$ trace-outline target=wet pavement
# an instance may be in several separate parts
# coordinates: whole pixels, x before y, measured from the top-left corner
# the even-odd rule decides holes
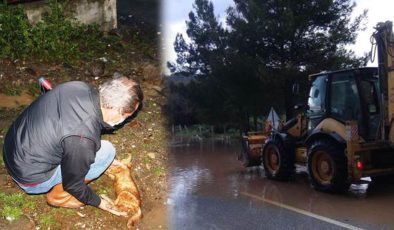
[[[170,229],[394,229],[394,183],[378,184],[365,183],[351,186],[349,193],[342,195],[335,195],[318,192],[310,187],[305,169],[299,167],[295,176],[290,182],[279,182],[266,179],[264,175],[264,170],[260,168],[244,169],[236,159],[236,155],[240,148],[235,145],[229,146],[208,143],[185,147],[169,148],[169,196],[168,200]]]

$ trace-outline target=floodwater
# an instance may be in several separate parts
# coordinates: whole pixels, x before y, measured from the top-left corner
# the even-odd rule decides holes
[[[352,185],[350,190],[347,194],[339,195],[328,194],[315,191],[310,187],[307,174],[303,168],[298,168],[296,174],[290,182],[280,182],[268,180],[264,175],[264,170],[258,167],[250,169],[244,169],[237,160],[236,154],[241,149],[236,145],[205,143],[183,147],[169,148],[169,196],[168,200],[170,229],[347,229],[394,229],[394,184],[373,184],[366,182],[364,184]]]

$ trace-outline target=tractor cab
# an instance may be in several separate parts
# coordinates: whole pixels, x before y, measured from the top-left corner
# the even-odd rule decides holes
[[[340,71],[319,73],[309,76],[312,83],[309,95],[308,104],[309,108],[307,112],[308,122],[308,130],[311,131],[319,127],[320,123],[327,118],[331,118],[343,124],[347,121],[357,121],[359,135],[365,140],[376,140],[379,133],[379,115],[380,111],[379,106],[378,68],[358,68]]]

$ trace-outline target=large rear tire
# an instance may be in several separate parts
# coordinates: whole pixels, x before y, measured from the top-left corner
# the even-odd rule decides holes
[[[350,184],[347,177],[347,159],[344,153],[344,147],[340,144],[330,140],[319,140],[312,143],[312,144],[308,151],[308,169],[310,181],[312,186],[317,190],[325,192],[336,193],[341,193],[346,192],[349,188]]]
[[[262,154],[264,168],[267,178],[276,180],[285,181],[289,180],[294,171],[294,151],[287,151],[291,148],[286,148],[281,140],[277,138],[270,138],[266,143],[264,149],[263,156]]]

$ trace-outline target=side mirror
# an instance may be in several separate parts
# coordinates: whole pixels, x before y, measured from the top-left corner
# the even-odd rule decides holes
[[[299,88],[299,83],[294,83],[292,87],[292,91],[293,95],[299,95],[299,90],[300,86]]]

